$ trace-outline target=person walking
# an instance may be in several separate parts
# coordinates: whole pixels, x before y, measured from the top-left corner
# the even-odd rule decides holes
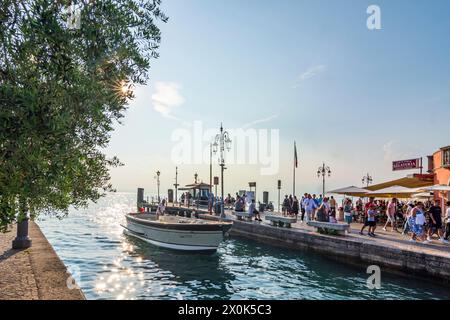
[[[422,202],[418,202],[411,212],[411,217],[410,219],[412,227],[412,235],[410,241],[415,242],[416,240],[420,240],[426,243],[425,241],[425,237],[424,226],[426,221],[423,204]]]
[[[436,233],[439,237],[440,241],[443,243],[448,243],[448,241],[444,239],[443,227],[442,218],[442,210],[440,206],[440,201],[436,200],[434,204],[428,210],[430,218],[430,226],[428,231],[427,242],[431,242],[432,241],[431,237]]]
[[[447,205],[446,218],[445,216],[446,227],[444,237],[445,240],[449,240],[450,234],[450,201],[449,201],[445,204]]]
[[[259,212],[256,208],[255,199],[252,199],[251,204],[249,206],[249,211],[248,211],[251,217],[255,216],[255,221],[257,221],[261,222],[262,220]]]
[[[317,207],[317,205],[313,198],[312,198],[310,194],[309,193],[306,199],[305,198],[305,203],[306,221],[308,222],[314,219],[314,213]]]
[[[316,217],[317,221],[324,222],[329,222],[330,204],[329,206],[328,198],[323,198],[322,203],[317,209]]]
[[[300,202],[301,218],[301,223],[303,223],[305,216],[306,211],[305,208],[305,202],[307,198],[308,194],[306,192],[302,197],[302,198]]]
[[[164,215],[166,207],[165,206],[166,202],[164,198],[161,203],[158,206],[156,212],[156,220],[159,220],[159,217]]]
[[[293,199],[292,209],[292,213],[295,217],[297,219],[299,212],[299,202],[296,196],[294,196]]]
[[[345,201],[343,209],[344,211],[344,219],[346,223],[351,224],[353,219],[352,218],[352,211],[353,207],[352,204],[351,199],[347,198]]]
[[[293,204],[294,200],[292,195],[290,195],[289,198],[289,204],[288,211],[288,215],[292,215],[293,208]]]
[[[322,203],[324,198],[323,198],[322,194],[320,194],[318,200],[317,198],[318,203],[316,203],[320,206]]]
[[[363,216],[364,216],[363,207],[363,202],[362,198],[359,198],[356,202],[355,209],[356,207],[356,213],[358,217]]]
[[[369,200],[368,204],[367,202],[364,208],[364,223],[360,231],[360,235],[363,235],[363,232],[366,227],[369,227],[369,224],[367,219],[367,215],[368,211],[372,205],[375,205],[374,198],[372,197],[370,197]]]
[[[316,208],[315,210],[314,208],[314,212],[312,216],[312,220],[316,220],[316,212],[318,208],[320,205],[319,200],[316,195],[317,194],[313,194],[312,197],[313,201],[315,202]]]
[[[329,201],[330,207],[331,208],[330,213],[335,215],[336,214],[337,202],[333,196],[331,196]]]
[[[387,230],[386,228],[389,223],[391,223],[392,230],[390,231],[397,231],[397,228],[395,223],[396,217],[395,217],[397,209],[397,200],[396,198],[392,198],[394,199],[390,200],[387,206],[386,210],[387,220],[383,228],[384,231],[388,231]]]
[[[367,212],[367,222],[369,227],[368,231],[368,235],[372,237],[375,237],[376,221],[376,213],[377,215],[376,209],[376,205],[373,203],[372,203],[369,208]]]
[[[411,202],[410,201],[407,205],[407,207],[404,214],[404,220],[405,220],[403,228],[402,235],[406,235],[411,229],[410,222],[411,212],[414,207],[414,204]]]
[[[288,212],[289,208],[289,199],[288,195],[285,195],[285,198],[282,205],[282,212],[283,216],[286,216]]]

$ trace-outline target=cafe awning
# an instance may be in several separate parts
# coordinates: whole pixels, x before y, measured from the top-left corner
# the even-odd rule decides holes
[[[359,188],[355,186],[350,186],[348,187],[342,188],[330,191],[327,193],[344,195],[351,196],[357,196],[355,197],[361,196],[365,196],[366,193],[370,191],[369,190],[361,188]]]
[[[394,186],[399,186],[407,188],[411,188],[428,187],[433,185],[433,174],[414,174],[403,178],[390,181],[370,186],[367,189],[371,191],[374,191]]]

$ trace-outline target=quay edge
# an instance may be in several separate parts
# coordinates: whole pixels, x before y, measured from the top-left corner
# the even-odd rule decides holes
[[[424,252],[421,247],[411,246],[407,249],[394,247],[380,243],[362,241],[345,237],[325,235],[314,232],[295,229],[279,228],[264,224],[259,224],[233,220],[233,225],[230,231],[230,236],[246,239],[274,246],[297,250],[309,250],[320,254],[328,258],[364,269],[371,265],[377,265],[388,272],[405,276],[411,276],[450,287],[450,258],[444,254],[440,255]],[[205,219],[219,219],[218,217],[203,213],[198,216]]]
[[[0,300],[86,300],[85,296],[82,291],[75,282],[72,276],[51,245],[39,227],[34,221],[29,221],[29,236],[34,241],[30,248],[23,250],[13,250],[10,246],[16,232],[16,226],[12,226],[10,232],[4,234],[0,234],[0,248],[3,254],[0,258],[0,270],[2,274],[2,281],[0,281]]]
[[[371,243],[367,243],[341,237],[324,235],[312,232],[305,232],[300,230],[277,228],[266,225],[253,224],[239,221],[234,221],[230,234],[233,237],[239,237],[275,246],[293,249],[310,250],[321,254],[331,259],[364,268],[364,270],[371,265],[377,265],[392,273],[398,273],[402,275],[413,275],[418,278],[429,280],[450,286],[450,259],[446,257],[417,251],[394,248],[381,244]]]

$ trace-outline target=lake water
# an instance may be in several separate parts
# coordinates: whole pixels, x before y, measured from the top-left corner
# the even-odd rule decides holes
[[[312,252],[287,250],[238,239],[226,239],[214,255],[188,254],[162,249],[124,235],[121,225],[125,223],[124,214],[135,209],[136,195],[131,193],[120,193],[109,195],[87,209],[78,211],[72,210],[67,218],[61,220],[43,215],[38,223],[59,256],[69,268],[88,299],[346,299],[450,299],[450,290],[425,281],[382,273],[380,290],[368,290],[366,283],[368,275],[365,270],[332,261]]]

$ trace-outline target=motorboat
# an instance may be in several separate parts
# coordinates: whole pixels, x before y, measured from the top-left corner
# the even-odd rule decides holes
[[[157,216],[156,214],[144,213],[131,213],[126,215],[126,220],[127,224],[124,228],[124,232],[129,235],[150,243],[157,246],[165,248],[186,251],[204,251],[215,252],[229,230],[232,226],[232,222],[215,221],[210,220],[164,215]]]

